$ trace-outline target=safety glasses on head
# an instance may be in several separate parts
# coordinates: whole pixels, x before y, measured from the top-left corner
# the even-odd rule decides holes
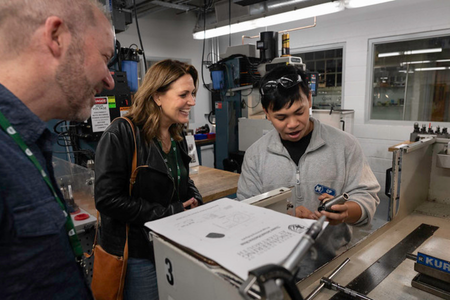
[[[302,80],[301,76],[297,74],[288,74],[276,80],[272,80],[268,81],[261,86],[260,91],[262,95],[266,95],[274,92],[278,87],[279,86],[283,87],[284,89],[288,89],[293,87],[299,84]]]

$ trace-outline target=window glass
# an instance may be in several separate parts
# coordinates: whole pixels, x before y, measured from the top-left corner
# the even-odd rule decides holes
[[[324,59],[325,57],[325,51],[318,51],[314,52],[314,59],[318,60],[320,59]]]
[[[307,61],[306,64],[306,68],[309,70],[316,70],[314,61]],[[304,59],[303,62],[305,62]]]
[[[336,61],[334,60],[326,60],[326,72],[328,73],[332,73],[336,72]]]
[[[325,61],[323,60],[320,60],[316,61],[316,68],[317,72],[321,73],[325,73]]]
[[[295,53],[291,55],[301,57],[308,71],[318,73],[318,89],[317,96],[312,96],[312,104],[314,109],[320,109],[341,108],[342,89],[342,76],[343,54],[343,48],[332,49]]]
[[[450,36],[435,37],[414,39],[384,43],[373,43],[372,60],[373,68],[372,72],[371,99],[371,119],[386,120],[400,120],[450,122]]]
[[[337,51],[333,50],[329,50],[325,51],[325,58],[334,58],[335,56],[335,52]]]

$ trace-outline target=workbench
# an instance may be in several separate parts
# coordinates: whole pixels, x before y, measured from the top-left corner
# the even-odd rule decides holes
[[[345,259],[350,258],[349,262],[332,280],[343,286],[347,286],[351,288],[355,286],[364,287],[362,293],[373,299],[399,299],[404,300],[421,299],[432,300],[441,298],[414,287],[410,284],[417,273],[414,269],[415,261],[406,258],[407,252],[415,254],[426,246],[432,237],[450,240],[450,170],[450,166],[443,166],[438,163],[438,157],[449,140],[428,138],[414,143],[406,141],[390,147],[389,151],[393,152],[392,184],[389,214],[392,220],[340,255],[298,284],[299,289],[305,299],[319,284],[321,278],[329,276]],[[324,289],[313,299],[351,299],[344,296],[339,296],[333,291]],[[405,250],[404,245],[409,245],[409,250]]]
[[[450,206],[439,207],[439,214],[434,205],[429,202],[425,202],[412,213],[399,221],[394,220],[388,223],[361,242],[354,247],[348,250],[339,256],[298,284],[298,286],[304,298],[318,286],[322,277],[327,276],[348,257],[350,261],[332,280],[344,286],[345,286],[371,265],[380,263],[380,258],[419,226],[425,224],[439,227],[432,236],[450,239]],[[411,286],[411,282],[417,273],[414,270],[414,260],[406,259],[399,265],[371,291],[366,295],[375,300],[384,300],[388,299],[403,300],[417,299],[424,300],[442,299],[433,295]],[[324,289],[313,299],[317,300],[330,299],[337,293],[331,290]],[[425,243],[413,252],[415,255]],[[374,273],[373,276],[379,276],[380,274]]]
[[[198,173],[194,174],[190,174],[190,177],[194,182],[199,191],[202,196],[205,203],[214,200],[228,196],[236,193],[237,189],[237,185],[239,178],[239,174],[222,170],[201,166],[191,168]],[[78,205],[93,216],[96,216],[95,202],[93,197],[79,192],[75,192],[74,195],[75,200]]]
[[[194,171],[198,171],[198,173],[194,175],[191,171],[190,177],[194,182],[199,191],[203,198],[204,203],[231,195],[236,193],[237,189],[237,186],[240,174],[236,173],[203,166],[196,166],[198,167],[193,167]]]
[[[412,142],[408,140],[407,140],[389,147],[388,150],[390,152],[392,152],[399,149],[400,147],[414,143]]]

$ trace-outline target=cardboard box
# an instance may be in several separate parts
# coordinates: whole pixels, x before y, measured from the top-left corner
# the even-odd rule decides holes
[[[188,299],[203,300],[226,300],[243,299],[238,290],[242,280],[221,266],[199,254],[178,244],[174,241],[170,240],[155,232],[151,232],[151,237],[153,240],[159,295],[160,299],[175,300],[184,300]],[[260,198],[255,198],[251,201],[259,206],[285,209],[286,205],[286,201],[291,195],[290,189],[282,188],[281,191],[267,193],[268,197],[264,199]],[[250,293],[258,293],[255,291],[250,291]]]
[[[228,273],[219,266],[208,264],[194,257],[175,245],[165,240],[152,232],[159,294],[160,299],[173,300],[184,300],[188,299],[205,300],[241,300],[242,298],[238,292],[238,288],[229,281],[219,275]]]

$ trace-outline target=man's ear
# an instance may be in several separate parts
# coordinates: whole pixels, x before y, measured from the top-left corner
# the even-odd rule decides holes
[[[64,47],[66,47],[68,43],[66,39],[67,38],[68,30],[61,18],[54,16],[52,16],[46,19],[44,33],[45,34],[44,41],[46,45],[54,57],[59,57],[62,55]]]
[[[264,111],[266,115],[266,119],[270,121],[271,121],[269,114],[267,110],[263,108]]]

